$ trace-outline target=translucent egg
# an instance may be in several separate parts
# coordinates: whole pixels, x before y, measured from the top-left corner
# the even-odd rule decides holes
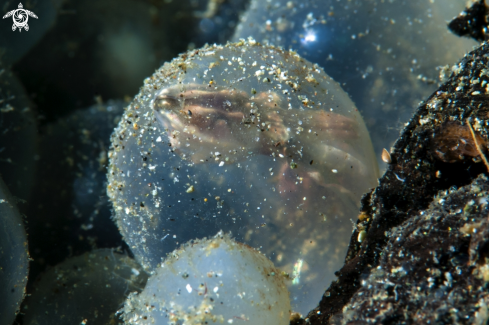
[[[27,280],[29,261],[29,256],[27,250],[27,240],[22,217],[19,213],[16,206],[15,201],[0,177],[0,324],[12,324],[19,309],[21,302],[24,297]]]
[[[115,252],[111,249],[100,249],[82,255],[70,258],[48,270],[37,279],[33,292],[23,305],[24,319],[24,324],[28,325],[59,324],[86,324],[95,325],[118,324],[122,323],[116,313],[121,307],[124,301],[131,292],[140,292],[147,281],[147,275],[135,261],[125,255]]]
[[[219,232],[215,237],[208,240],[194,241],[173,252],[169,258],[162,264],[150,278],[144,290],[139,294],[133,294],[126,302],[124,309],[124,319],[126,324],[138,325],[149,324],[182,324],[189,325],[233,323],[241,324],[246,323],[258,325],[289,325],[290,303],[284,277],[265,256],[248,246],[235,242],[227,235]]]
[[[37,118],[35,112],[34,106],[21,82],[12,71],[7,68],[0,61],[0,170],[0,174],[12,195],[25,201],[18,209],[24,209],[30,202],[36,169],[36,156],[38,152],[37,144],[38,140]]]
[[[378,170],[371,143],[362,118],[352,102],[336,83],[319,67],[305,60],[293,52],[261,45],[251,40],[223,46],[211,46],[189,52],[166,64],[146,80],[140,92],[126,110],[112,137],[110,158],[108,194],[112,201],[118,227],[139,261],[147,270],[154,270],[168,252],[190,239],[207,237],[220,230],[231,231],[237,240],[259,249],[269,257],[274,264],[290,274],[289,286],[293,309],[305,313],[316,305],[343,262],[352,231],[351,219],[357,218],[360,197],[368,188],[376,185]]]
[[[93,249],[93,247],[116,247],[124,243],[111,218],[111,206],[105,194],[106,188],[107,151],[110,144],[110,135],[120,119],[125,102],[110,100],[104,103],[99,103],[88,108],[77,110],[55,122],[43,125],[40,129],[38,156],[36,160],[37,173],[34,179],[33,195],[25,212],[29,227],[29,245],[33,248],[30,275],[36,278],[49,265],[57,265],[70,256],[76,256]]]
[[[380,158],[382,148],[390,148],[398,136],[403,124],[411,118],[414,108],[437,89],[439,67],[455,62],[476,44],[473,40],[455,36],[447,30],[446,22],[461,12],[466,4],[465,0],[439,0],[435,1],[417,0],[404,1],[362,0],[339,1],[335,0],[250,0],[248,10],[244,13],[232,39],[237,40],[244,37],[253,36],[257,41],[295,49],[301,56],[319,65],[347,91],[364,116],[380,163],[384,164]]]

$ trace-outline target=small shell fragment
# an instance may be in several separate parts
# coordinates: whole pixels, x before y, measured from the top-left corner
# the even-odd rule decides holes
[[[382,155],[381,155],[383,162],[388,163],[386,164],[390,164],[392,163],[392,159],[390,153],[384,148],[382,152]]]
[[[364,242],[362,241],[366,238],[367,232],[365,230],[361,230],[358,235],[358,242],[361,242],[359,243]]]

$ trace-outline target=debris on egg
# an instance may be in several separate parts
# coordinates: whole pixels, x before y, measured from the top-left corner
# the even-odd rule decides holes
[[[368,122],[370,134],[382,168],[386,168],[380,157],[382,149],[391,147],[403,125],[411,118],[412,110],[422,98],[427,98],[436,88],[436,75],[434,67],[450,64],[472,49],[477,43],[466,38],[457,37],[446,32],[447,21],[459,13],[466,1],[443,0],[439,1],[414,0],[408,1],[386,1],[382,0],[360,1],[328,1],[276,0],[272,1],[250,0],[247,11],[243,14],[231,40],[237,41],[244,37],[253,36],[257,42],[293,49],[304,58],[319,65],[347,91]],[[460,18],[469,22],[456,24],[466,33],[471,30],[470,21],[475,22],[474,31],[478,31],[480,40],[483,29],[481,26],[486,9],[483,2],[478,7],[479,16],[462,14]]]
[[[189,325],[212,324],[243,324],[284,325],[289,324],[290,304],[286,283],[287,279],[274,267],[273,263],[257,250],[233,240],[229,235],[220,232],[215,236],[209,239],[191,241],[169,255],[166,261],[158,267],[148,281],[145,289],[140,293],[131,294],[125,304],[123,315],[125,323],[129,325],[158,324],[184,324]]]
[[[317,305],[325,289],[335,278],[334,273],[342,266],[352,231],[350,219],[357,217],[361,194],[376,185],[378,174],[377,164],[368,133],[360,114],[346,93],[318,66],[307,61],[292,51],[243,40],[225,46],[215,45],[188,52],[157,70],[154,75],[146,79],[140,92],[126,109],[111,139],[110,164],[108,172],[108,195],[112,202],[118,227],[137,259],[149,271],[153,271],[165,255],[188,240],[210,236],[220,230],[232,232],[237,240],[260,250],[272,259],[273,263],[291,275],[301,259],[300,277],[289,283],[293,310],[304,314]]]

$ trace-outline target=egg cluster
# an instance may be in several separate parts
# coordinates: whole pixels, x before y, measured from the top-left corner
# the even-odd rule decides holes
[[[442,76],[463,69],[452,64],[476,43],[448,34],[445,21],[461,11],[465,2],[460,0],[365,1],[295,0],[177,1],[83,0],[75,2],[57,1],[23,3],[40,18],[29,20],[30,31],[12,32],[11,16],[0,30],[0,199],[0,324],[104,324],[141,323],[167,315],[170,323],[209,321],[272,323],[271,317],[285,324],[289,309],[305,314],[314,308],[342,265],[348,243],[362,243],[373,249],[363,224],[370,221],[362,212],[355,236],[351,237],[352,223],[358,216],[359,197],[365,190],[376,185],[377,170],[369,137],[373,140],[379,163],[395,164],[397,158],[388,151],[415,106],[436,89],[437,67],[442,66]],[[459,162],[478,155],[477,143],[486,144],[466,126],[444,123],[427,145],[441,162]],[[262,281],[254,263],[263,259],[262,253],[274,263],[273,282]],[[272,285],[280,297],[287,298],[290,290],[291,307],[281,302],[280,312],[260,313],[263,305],[276,306]],[[336,295],[333,286],[342,286],[341,277],[323,297],[321,308]],[[436,109],[450,92],[441,92],[427,102]],[[484,93],[484,81],[475,76],[469,86],[483,85],[471,95]],[[151,312],[137,310],[138,303],[159,303]],[[247,288],[239,291],[211,290],[240,284]],[[138,89],[142,80],[158,67],[158,62],[167,62]],[[240,265],[243,254],[257,255],[245,266]],[[246,300],[264,292],[252,282],[262,283],[268,296]],[[204,44],[225,43],[228,39],[237,42],[226,46],[214,45],[194,50]],[[163,291],[160,285],[171,286],[183,295]],[[110,151],[109,189],[105,185]],[[480,121],[476,118],[473,130],[480,132]],[[5,4],[4,14],[18,7]],[[422,116],[419,123],[428,125],[429,116]],[[370,135],[352,101],[361,111]],[[212,243],[212,249],[191,253]],[[177,272],[168,272],[171,265],[178,265]],[[394,178],[405,185],[402,173]],[[207,277],[224,271],[222,278]],[[436,171],[437,180],[448,173]],[[305,319],[314,322],[315,311]],[[217,260],[226,258],[227,263],[219,265]],[[170,62],[174,56],[189,51]]]

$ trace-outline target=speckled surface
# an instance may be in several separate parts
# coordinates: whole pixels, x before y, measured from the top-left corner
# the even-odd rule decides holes
[[[475,0],[471,6],[467,8],[450,22],[447,27],[455,34],[459,36],[466,36],[474,39],[478,41],[482,41],[487,40],[487,21],[488,9],[485,4],[485,0]]]
[[[486,285],[489,280],[487,253],[488,238],[484,236],[488,229],[488,211],[489,184],[487,178],[481,176],[468,185],[456,190],[440,191],[426,210],[410,214],[409,218],[400,225],[384,233],[388,239],[387,244],[379,255],[379,265],[360,275],[360,288],[340,313],[333,318],[331,324],[395,323],[479,323],[481,317],[487,317],[487,304],[489,300],[489,292]]]
[[[190,325],[247,323],[259,325],[283,325],[288,323],[290,308],[290,301],[287,286],[288,277],[274,266],[272,262],[257,250],[235,241],[227,234],[220,232],[211,238],[192,241],[173,251],[149,279],[144,291],[138,294],[132,294],[125,303],[123,313],[125,324],[136,325],[167,324],[186,324]]]
[[[236,240],[259,249],[293,278],[289,284],[293,310],[305,314],[316,305],[324,291],[335,278],[334,272],[341,267],[352,231],[352,219],[356,217],[362,194],[376,185],[378,170],[370,139],[360,114],[345,92],[320,68],[291,51],[272,46],[264,46],[250,39],[221,46],[215,45],[188,52],[161,67],[155,74],[146,79],[140,92],[126,109],[111,139],[110,159],[107,193],[113,205],[115,219],[121,233],[139,262],[150,272],[171,251],[188,240],[210,236],[220,230],[231,231]]]

